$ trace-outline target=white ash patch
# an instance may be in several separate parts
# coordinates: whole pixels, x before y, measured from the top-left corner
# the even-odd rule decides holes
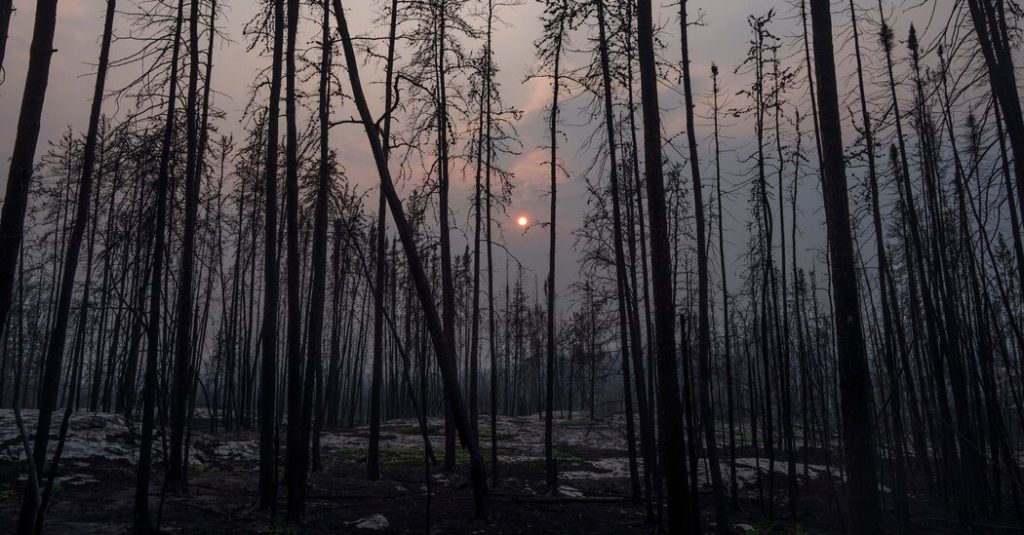
[[[136,453],[130,442],[132,434],[122,415],[106,413],[79,412],[72,415],[69,421],[68,432],[62,454],[63,460],[77,460],[99,459],[134,462]],[[12,409],[0,410],[0,460],[15,462],[23,460],[25,456],[23,444]],[[50,457],[56,452],[60,429],[63,418],[63,409],[54,412],[49,431],[50,438],[47,453]],[[38,410],[22,410],[23,421],[31,442],[37,427]]]

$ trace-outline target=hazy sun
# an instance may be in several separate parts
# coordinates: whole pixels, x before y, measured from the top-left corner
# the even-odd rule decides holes
[[[517,220],[517,222],[518,226],[522,227],[526,227],[527,226],[529,221],[528,220],[526,216],[519,216]]]

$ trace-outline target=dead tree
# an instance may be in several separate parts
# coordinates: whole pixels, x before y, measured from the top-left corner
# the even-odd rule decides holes
[[[170,186],[170,168],[177,102],[177,90],[181,37],[184,14],[184,0],[179,0],[177,10],[171,55],[170,77],[168,81],[167,114],[161,140],[159,168],[156,185],[156,199],[153,246],[148,295],[149,299],[147,315],[146,334],[147,351],[143,391],[143,412],[142,431],[136,485],[134,519],[134,531],[148,534],[154,527],[150,525],[148,505],[152,458],[152,446],[154,430],[159,367],[162,287],[165,257],[167,225],[167,208]]]
[[[454,422],[463,446],[468,449],[476,516],[483,518],[489,515],[489,502],[483,463],[476,436],[473,432],[458,381],[457,368],[450,341],[445,335],[433,298],[412,230],[392,180],[376,123],[371,114],[362,88],[352,38],[348,28],[341,0],[332,0],[347,66],[353,96],[373,154],[377,170],[388,201],[388,206],[396,225],[406,256],[437,358],[443,381],[445,394],[449,400]]]
[[[286,458],[287,506],[286,518],[289,523],[299,523],[304,512],[308,457],[308,445],[305,441],[301,426],[303,401],[301,301],[301,283],[298,218],[298,153],[296,49],[300,8],[300,0],[286,0],[287,35],[285,53],[286,159],[285,203],[286,209],[285,233],[287,238],[286,253],[287,325],[286,329],[287,377],[287,413],[288,417]]]
[[[2,81],[5,74],[3,67],[5,56],[8,37],[8,32],[11,19],[14,11],[13,0],[0,0],[0,81]]]
[[[851,229],[834,57],[830,4],[829,0],[810,0],[818,103],[824,166],[823,192],[832,275],[832,292],[835,303],[835,324],[837,340],[843,440],[847,470],[851,530],[857,533],[878,533],[881,529],[880,504],[877,480],[870,379],[861,322],[852,234]]]
[[[330,194],[331,162],[329,145],[330,111],[330,74],[332,42],[330,36],[330,11],[328,3],[324,1],[321,28],[321,55],[319,69],[318,118],[319,136],[319,163],[315,189],[313,216],[311,269],[306,339],[307,346],[302,410],[301,429],[307,467],[309,463],[309,455],[312,421],[316,401],[319,396],[315,395],[321,372],[327,277],[328,207]],[[319,453],[314,451],[314,458]]]
[[[671,288],[673,283],[671,253],[664,186],[660,112],[658,101],[658,79],[653,39],[652,0],[638,0],[638,57],[640,69],[642,110],[644,119],[645,167],[647,179],[651,243],[653,287],[663,289],[654,293],[654,310],[659,392],[658,398],[661,456],[666,492],[670,533],[683,533],[690,528],[694,515],[687,485],[687,470],[684,457],[678,453],[685,450],[685,435],[679,414],[682,414],[675,346],[675,308]]]
[[[277,192],[279,139],[279,123],[282,77],[282,60],[285,29],[284,10],[284,0],[273,0],[274,20],[270,90],[267,118],[267,143],[265,169],[264,274],[264,291],[262,327],[262,353],[259,402],[259,427],[260,431],[259,462],[259,508],[264,509],[275,508],[277,499],[276,476],[277,463],[275,439],[276,433],[276,417],[277,349],[278,345],[277,324],[280,289],[280,279],[277,236],[278,228]]]
[[[40,121],[49,79],[51,58],[54,52],[53,44],[56,24],[57,0],[38,0],[29,55],[28,70],[22,98],[3,207],[0,213],[0,335],[3,334],[11,308],[18,261],[22,243],[25,214],[40,128]],[[37,455],[37,464],[42,461]],[[53,380],[59,380],[59,374]]]
[[[185,212],[179,280],[176,307],[175,335],[170,424],[170,453],[166,469],[166,485],[174,494],[183,494],[187,487],[187,461],[184,457],[186,413],[191,390],[190,362],[193,348],[193,281],[195,273],[196,239],[199,197],[199,165],[198,159],[199,145],[198,95],[199,69],[199,0],[191,0],[189,18],[189,78],[186,97],[186,129]]]
[[[693,189],[693,199],[696,228],[698,275],[698,324],[697,357],[701,378],[699,388],[700,419],[703,423],[706,452],[708,457],[708,467],[712,484],[718,534],[728,532],[728,516],[726,510],[723,484],[719,465],[715,433],[715,423],[711,403],[710,342],[710,310],[708,256],[708,243],[706,237],[705,207],[694,121],[694,106],[691,86],[690,63],[688,40],[687,0],[680,0],[680,22],[683,80],[687,137]]]
[[[88,128],[82,160],[82,172],[79,183],[73,226],[65,247],[62,274],[56,307],[56,318],[49,340],[42,384],[39,389],[39,410],[33,455],[37,474],[42,478],[49,435],[50,419],[59,394],[60,376],[65,349],[72,297],[82,243],[90,215],[99,126],[111,44],[116,1],[108,0]],[[23,532],[34,529],[41,530],[43,509],[37,501],[37,497],[26,492],[19,522],[19,530]],[[49,468],[51,482],[57,472],[57,458]],[[68,399],[69,408],[73,402]]]
[[[384,281],[386,270],[386,199],[382,189],[379,193],[377,221],[376,246],[376,262],[374,296],[374,332],[369,424],[370,430],[368,442],[367,467],[368,478],[372,480],[379,479],[379,439],[380,435],[383,370],[384,296]],[[393,87],[398,15],[398,0],[392,0],[390,7],[388,45],[385,72],[385,115],[382,133],[382,146],[388,156],[390,152],[390,134],[393,112],[394,91]]]

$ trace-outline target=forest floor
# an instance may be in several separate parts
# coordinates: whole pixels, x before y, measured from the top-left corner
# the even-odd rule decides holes
[[[557,498],[544,493],[543,421],[536,417],[500,418],[497,423],[500,485],[492,489],[492,513],[489,521],[473,521],[473,497],[467,481],[467,457],[459,450],[456,470],[444,473],[437,464],[427,476],[421,432],[414,419],[385,422],[381,434],[381,480],[371,482],[364,476],[368,429],[326,430],[321,435],[322,469],[310,475],[304,533],[425,532],[429,502],[431,533],[652,533],[643,509],[632,505],[623,418],[555,420],[555,455],[558,460],[560,486]],[[136,424],[112,413],[80,413],[73,415],[45,525],[47,533],[126,533],[131,524],[137,447]],[[191,434],[189,492],[185,497],[161,493],[162,471],[156,467],[150,507],[167,533],[246,533],[283,531],[282,524],[254,507],[256,500],[258,445],[254,430],[210,433],[201,419]],[[740,510],[730,512],[730,532],[838,532],[842,528],[830,482],[837,484],[842,474],[833,467],[831,477],[823,464],[797,465],[801,496],[797,522],[790,521],[785,496],[787,463],[775,462],[773,478],[768,477],[768,463],[745,450],[736,463]],[[14,531],[26,477],[24,453],[12,411],[0,410],[0,534]],[[923,532],[961,532],[933,505],[914,502]],[[711,515],[710,490],[702,458],[699,470],[701,510]],[[443,421],[431,420],[428,427],[439,463],[443,456]],[[774,478],[777,521],[769,520],[762,509],[770,479]],[[490,423],[484,416],[480,424],[480,438],[485,460],[490,460]],[[36,412],[25,410],[26,429],[34,429]],[[162,459],[162,436],[156,442],[156,462]],[[60,418],[55,418],[51,447],[56,441]],[[722,471],[728,485],[729,465],[723,462]]]

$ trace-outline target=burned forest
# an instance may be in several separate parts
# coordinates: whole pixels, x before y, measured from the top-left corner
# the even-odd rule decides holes
[[[0,533],[386,533],[461,534],[1024,533],[1024,115],[1021,95],[1024,7],[1016,0],[766,0],[755,2],[619,0],[0,0],[0,393]]]

